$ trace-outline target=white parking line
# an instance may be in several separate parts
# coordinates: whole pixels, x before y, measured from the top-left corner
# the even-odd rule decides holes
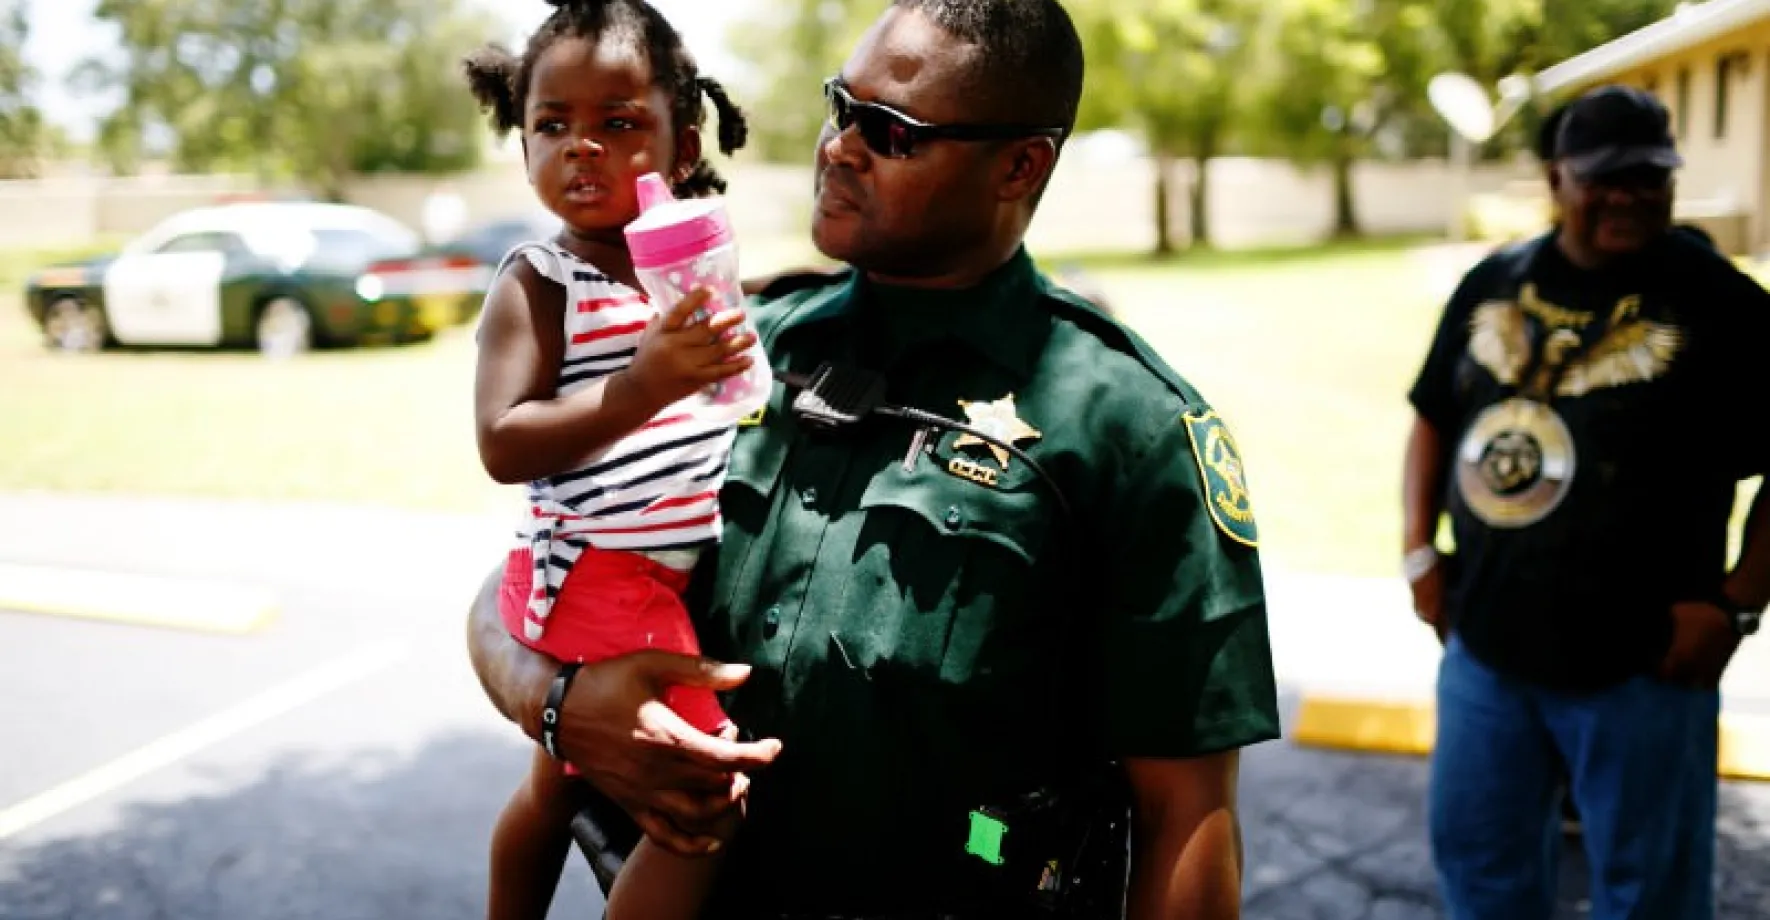
[[[0,840],[95,799],[345,687],[397,665],[413,652],[408,643],[389,641],[366,646],[253,697],[237,705],[148,744],[69,781],[0,811]]]
[[[213,580],[42,566],[0,563],[0,610],[100,620],[146,626],[232,634],[254,633],[270,623],[277,611],[274,595],[262,588]]]

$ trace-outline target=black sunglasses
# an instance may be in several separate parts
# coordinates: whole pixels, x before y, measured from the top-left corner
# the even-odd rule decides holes
[[[887,106],[855,99],[836,77],[824,83],[830,124],[839,132],[855,126],[869,149],[878,156],[899,159],[911,157],[920,142],[936,140],[978,141],[1012,140],[1033,137],[1047,137],[1060,141],[1066,134],[1065,129],[1003,124],[933,124],[921,121]]]

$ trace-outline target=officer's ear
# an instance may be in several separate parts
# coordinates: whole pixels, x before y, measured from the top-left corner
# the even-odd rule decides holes
[[[1005,202],[1026,200],[1035,196],[1046,184],[1053,171],[1057,157],[1057,146],[1053,138],[1040,137],[1014,142],[1006,151],[998,194],[999,199]]]

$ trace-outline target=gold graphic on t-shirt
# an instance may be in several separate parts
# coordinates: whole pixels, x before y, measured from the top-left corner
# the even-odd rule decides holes
[[[1639,294],[1621,298],[1611,312],[1611,319],[1601,337],[1584,354],[1577,354],[1580,337],[1574,330],[1588,324],[1592,316],[1561,308],[1540,299],[1531,286],[1526,285],[1518,302],[1488,301],[1477,308],[1470,321],[1469,356],[1503,385],[1521,385],[1528,395],[1543,399],[1553,395],[1576,397],[1601,389],[1651,381],[1665,375],[1683,344],[1684,334],[1675,326],[1641,318]],[[1531,341],[1525,315],[1535,316],[1552,330],[1543,345],[1543,360],[1530,381],[1521,380],[1531,357]]]
[[[1528,328],[1524,319],[1524,314],[1518,303],[1509,301],[1488,301],[1477,308],[1471,318],[1468,351],[1471,358],[1490,373],[1499,384],[1508,386],[1518,384],[1529,359],[1530,345]]]
[[[1552,407],[1532,399],[1512,398],[1485,409],[1466,432],[1456,454],[1456,485],[1468,509],[1489,527],[1511,529],[1532,525],[1548,516],[1568,494],[1577,469],[1576,452],[1571,432]]]
[[[1602,338],[1586,353],[1567,366],[1556,388],[1558,395],[1579,396],[1601,389],[1651,381],[1665,375],[1684,343],[1683,332],[1673,325],[1638,319],[1632,319],[1610,327]]]
[[[1551,329],[1564,328],[1578,329],[1588,326],[1595,318],[1594,313],[1562,307],[1541,298],[1534,283],[1525,283],[1520,290],[1519,303],[1524,312],[1534,317]]]

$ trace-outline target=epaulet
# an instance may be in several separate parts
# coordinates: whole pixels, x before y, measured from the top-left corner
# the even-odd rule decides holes
[[[751,291],[753,296],[762,300],[776,300],[798,292],[825,287],[846,281],[853,271],[848,265],[827,269],[797,269],[746,281],[745,286]]]
[[[1197,394],[1146,341],[1089,300],[1041,275],[1041,290],[1044,302],[1052,312],[1098,339],[1107,347],[1134,359],[1170,388],[1183,403],[1190,404],[1198,401]]]

